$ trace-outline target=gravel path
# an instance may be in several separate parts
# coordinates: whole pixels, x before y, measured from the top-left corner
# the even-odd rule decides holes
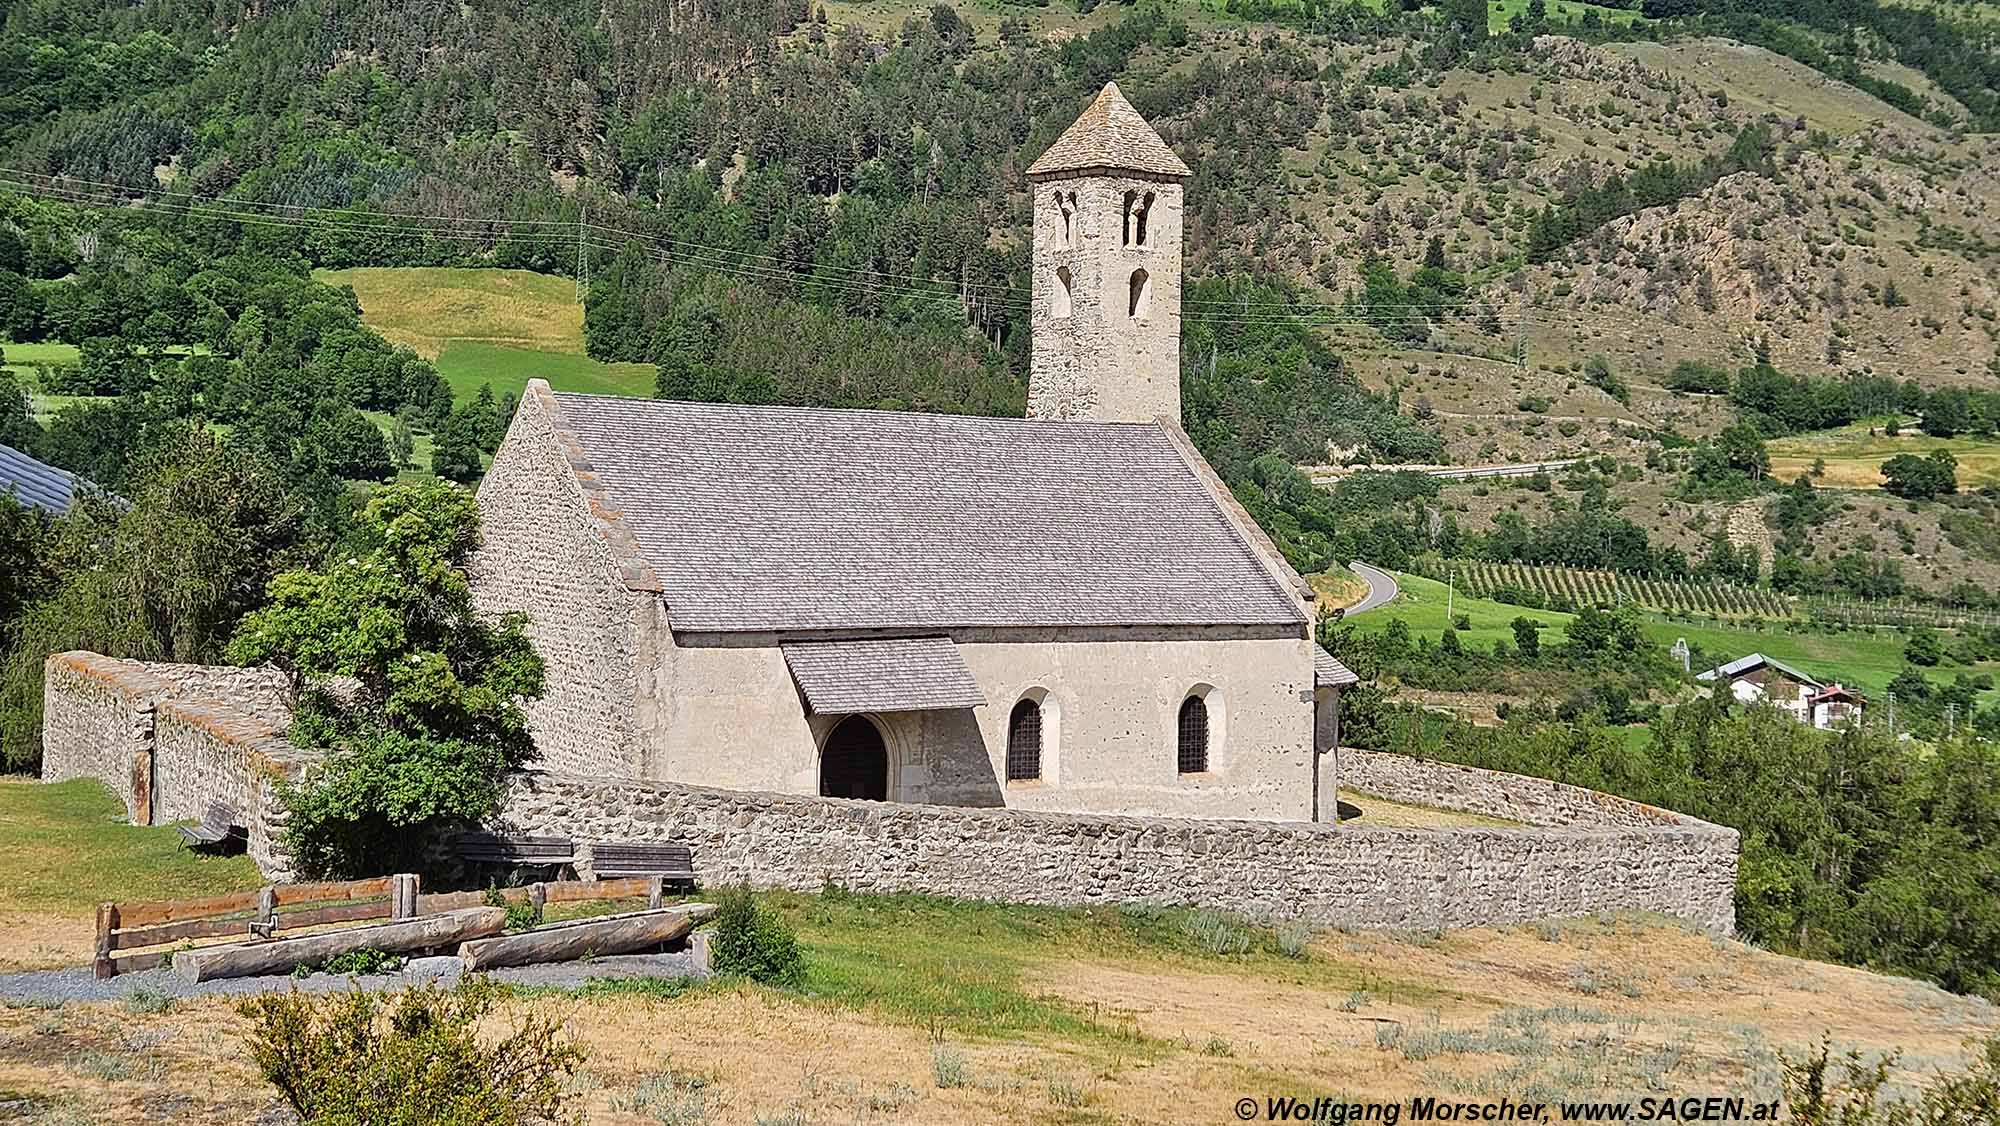
[[[239,996],[294,989],[315,993],[350,989],[392,990],[434,981],[449,985],[461,977],[461,963],[455,955],[412,959],[399,974],[348,976],[318,974],[301,980],[285,975],[225,979],[191,985],[164,968],[99,980],[88,967],[0,974],[0,1002],[53,1005],[58,1003],[118,1001],[141,989],[176,997]],[[612,956],[588,960],[491,970],[491,978],[515,984],[572,987],[597,979],[706,977],[707,971],[692,950],[670,953]]]

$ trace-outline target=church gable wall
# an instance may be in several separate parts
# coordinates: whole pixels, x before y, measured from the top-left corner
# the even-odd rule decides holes
[[[620,562],[607,543],[568,452],[559,437],[553,397],[531,383],[479,492],[484,542],[471,564],[475,600],[487,613],[521,610],[530,614],[530,634],[547,665],[547,692],[526,707],[543,764],[551,769],[609,775],[638,775],[641,769],[634,736],[635,686],[635,620],[651,595],[634,593],[621,578]]]

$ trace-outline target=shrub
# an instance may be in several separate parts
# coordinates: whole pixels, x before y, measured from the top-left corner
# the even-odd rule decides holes
[[[125,992],[122,1001],[128,1011],[141,1014],[156,1014],[168,1012],[174,1007],[175,999],[159,987],[148,985],[139,985]]]
[[[1868,1061],[1853,1049],[1838,1058],[1832,1055],[1830,1039],[1824,1039],[1800,1058],[1781,1052],[1786,1105],[1795,1124],[1839,1123],[1843,1126],[1872,1126],[1913,1122],[1933,1126],[2000,1122],[2000,1036],[1971,1044],[1971,1062],[1962,1072],[1939,1072],[1922,1084],[1914,1104],[1890,1091],[1917,1087],[1917,1075],[1893,1076],[1901,1062],[1897,1054]]]
[[[776,913],[759,903],[746,887],[724,891],[718,902],[712,946],[714,971],[719,974],[739,975],[761,983],[797,988],[804,979],[804,958],[793,932]]]
[[[510,933],[530,930],[541,924],[543,917],[542,909],[530,899],[509,900],[498,887],[488,887],[483,902],[488,906],[502,907],[506,911],[505,930]]]
[[[614,1097],[611,1104],[615,1110],[639,1113],[665,1126],[698,1126],[707,1122],[720,1110],[721,1100],[711,1081],[704,1076],[664,1070],[641,1081],[629,1096]]]
[[[395,1123],[399,1126],[502,1126],[560,1118],[568,1095],[567,1082],[583,1059],[582,1050],[561,1033],[558,1021],[530,1015],[499,1041],[483,1046],[475,1035],[476,1024],[491,1011],[499,991],[484,979],[474,978],[449,991],[430,985],[405,991],[386,1004],[378,995],[361,992],[313,995],[296,992],[260,996],[238,1007],[253,1023],[247,1046],[261,1074],[305,1122]]]
[[[971,1085],[970,1065],[963,1053],[944,1045],[938,1045],[933,1048],[932,1059],[934,1082],[938,1088],[961,1088]]]
[[[1239,955],[1247,953],[1251,946],[1251,934],[1244,925],[1231,917],[1210,911],[1198,911],[1188,917],[1184,925],[1185,932],[1203,950],[1215,956]]]

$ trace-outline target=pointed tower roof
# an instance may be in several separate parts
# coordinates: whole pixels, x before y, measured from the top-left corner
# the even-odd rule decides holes
[[[1186,178],[1192,173],[1122,94],[1114,82],[1108,82],[1076,121],[1027,169],[1030,178],[1100,169],[1137,172],[1161,177]]]

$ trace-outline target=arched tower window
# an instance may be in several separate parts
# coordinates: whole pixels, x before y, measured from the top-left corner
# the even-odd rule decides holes
[[[1056,274],[1057,284],[1051,295],[1051,313],[1054,318],[1065,319],[1071,316],[1073,311],[1073,275],[1067,266],[1057,268]]]
[[[1208,769],[1209,735],[1209,719],[1206,701],[1199,696],[1191,695],[1184,700],[1179,711],[1177,726],[1177,767],[1180,774],[1205,773]]]
[[[1121,245],[1129,246],[1133,244],[1134,226],[1134,212],[1137,199],[1137,191],[1128,191],[1124,194],[1122,208],[1122,224]]]
[[[1150,301],[1150,278],[1148,272],[1143,268],[1134,271],[1130,277],[1128,299],[1128,317],[1137,318],[1147,314]]]
[[[1014,708],[1009,719],[1006,766],[1008,781],[1032,781],[1042,778],[1042,711],[1040,703],[1034,699],[1022,699]]]
[[[1065,193],[1058,191],[1054,197],[1058,226],[1057,232],[1058,246],[1067,247],[1074,245],[1076,235],[1075,224],[1077,205],[1076,192]]]
[[[1148,222],[1154,197],[1154,193],[1147,193],[1140,202],[1134,216],[1134,243],[1139,246],[1146,246],[1148,239]]]

